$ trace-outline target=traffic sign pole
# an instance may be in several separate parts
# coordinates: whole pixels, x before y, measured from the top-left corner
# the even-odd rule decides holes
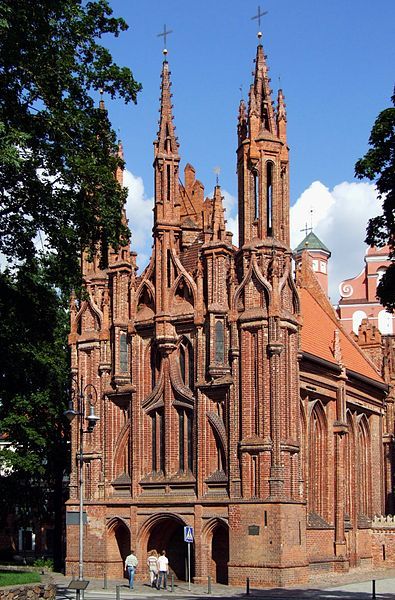
[[[193,531],[193,527],[189,526],[185,526],[184,529],[184,540],[188,545],[188,591],[191,591],[191,566],[190,551],[190,547],[193,542],[194,533]]]
[[[188,542],[188,591],[191,591],[191,585],[190,568],[190,548],[191,544],[192,543]]]

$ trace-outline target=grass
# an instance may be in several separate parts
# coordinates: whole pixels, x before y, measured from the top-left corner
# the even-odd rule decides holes
[[[0,587],[16,585],[20,585],[39,582],[42,580],[39,573],[28,572],[10,571],[0,570]]]

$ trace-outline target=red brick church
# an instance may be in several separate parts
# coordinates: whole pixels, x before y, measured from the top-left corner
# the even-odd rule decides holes
[[[393,395],[381,372],[342,327],[312,267],[308,246],[296,254],[296,274],[289,238],[289,165],[284,97],[281,89],[273,106],[265,54],[259,42],[248,103],[240,102],[237,131],[239,239],[237,247],[226,227],[220,186],[208,198],[190,163],[184,168],[184,183],[180,183],[180,153],[173,122],[169,63],[163,60],[159,130],[154,145],[155,196],[152,257],[144,272],[137,276],[136,255],[128,246],[110,254],[110,268],[101,271],[96,261],[82,263],[88,299],[71,302],[71,334],[72,374],[99,391],[95,411],[101,417],[93,433],[84,437],[85,574],[89,577],[122,577],[124,556],[133,548],[143,566],[150,549],[166,550],[175,577],[186,578],[184,526],[193,526],[192,578],[199,583],[211,575],[218,583],[243,584],[248,576],[252,585],[282,586],[307,581],[321,571],[346,571],[356,566],[395,566],[395,522],[384,516],[393,512]],[[78,524],[72,513],[78,512],[78,474],[74,460],[67,511],[67,572],[78,572]],[[73,430],[73,457],[77,450],[77,425]],[[138,576],[146,577],[144,566]]]

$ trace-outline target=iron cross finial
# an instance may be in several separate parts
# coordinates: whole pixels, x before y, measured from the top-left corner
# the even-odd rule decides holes
[[[258,32],[258,38],[260,39],[262,36],[262,34],[260,30],[261,28],[261,18],[269,12],[267,11],[265,11],[261,12],[261,9],[259,4],[258,7],[258,12],[256,16],[251,17],[251,20],[258,20],[259,31]]]
[[[167,41],[167,36],[174,32],[171,30],[167,30],[166,27],[166,23],[163,28],[163,32],[158,34],[157,33],[157,37],[163,37],[164,39],[164,45],[163,54],[166,55],[167,53],[167,47],[166,49]]]
[[[216,176],[216,184],[218,187],[219,183],[219,175],[221,171],[220,167],[218,166],[217,165],[214,169],[214,172]]]
[[[302,228],[300,231],[305,233],[305,237],[306,236],[310,233],[312,232],[312,228],[307,226],[309,225],[307,223],[306,221],[305,228]]]

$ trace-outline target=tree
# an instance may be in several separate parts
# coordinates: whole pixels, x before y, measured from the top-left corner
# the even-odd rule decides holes
[[[41,240],[58,285],[69,288],[80,276],[79,260],[82,251],[88,249],[93,253],[100,247],[104,248],[101,257],[104,264],[107,257],[106,247],[125,243],[129,233],[121,218],[125,193],[114,177],[115,168],[123,161],[116,155],[116,137],[104,110],[96,107],[92,95],[100,89],[112,98],[121,97],[125,102],[136,101],[136,96],[141,87],[134,79],[130,70],[115,64],[110,53],[99,41],[106,34],[117,36],[128,27],[123,19],[113,17],[107,0],[0,0],[0,251],[9,258],[23,261],[37,255],[37,237]]]
[[[367,228],[366,242],[371,245],[381,246],[388,245],[392,262],[378,285],[377,294],[382,304],[390,311],[395,311],[395,88],[392,100],[394,107],[390,107],[382,111],[378,116],[373,126],[369,140],[370,150],[355,164],[355,173],[358,178],[365,178],[375,181],[379,197],[382,201],[382,214],[370,219]]]
[[[21,526],[43,518],[54,512],[59,542],[61,538],[62,496],[62,479],[69,462],[66,458],[68,431],[62,418],[68,399],[66,390],[69,366],[66,337],[68,329],[67,300],[71,287],[81,283],[80,257],[83,251],[97,254],[101,249],[101,261],[105,267],[108,247],[125,243],[129,233],[121,218],[125,194],[114,176],[122,161],[117,155],[116,137],[102,103],[97,107],[95,97],[98,91],[126,102],[135,102],[140,87],[129,69],[115,64],[110,53],[100,42],[105,34],[117,36],[128,27],[123,19],[114,18],[107,0],[0,0],[0,252],[8,259],[9,269],[0,273],[0,346],[2,350],[0,369],[0,433],[5,433],[11,446],[0,454],[0,517],[12,511]]]
[[[67,391],[65,383],[68,379],[69,363],[66,339],[68,327],[67,303],[48,280],[47,273],[35,260],[26,265],[21,265],[17,273],[6,271],[0,274],[0,312],[1,316],[0,343],[2,358],[0,369],[0,434],[5,434],[11,445],[0,452],[0,514],[3,518],[13,513],[17,527],[25,527],[55,519],[58,545],[55,554],[57,560],[61,554],[60,542],[62,507],[62,480],[68,464],[67,426],[63,414],[67,404]]]

